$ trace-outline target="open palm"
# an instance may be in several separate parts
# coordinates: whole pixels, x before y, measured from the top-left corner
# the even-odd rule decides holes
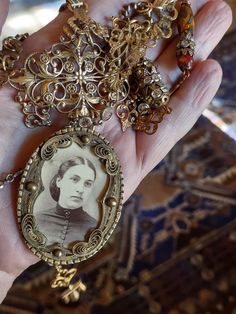
[[[215,94],[221,81],[222,72],[218,63],[212,60],[204,61],[222,37],[231,23],[231,11],[224,1],[218,0],[192,0],[194,11],[196,15],[196,26],[195,37],[197,45],[196,62],[192,75],[172,97],[170,104],[173,110],[172,114],[165,117],[156,134],[151,136],[128,129],[124,134],[121,130],[119,122],[115,115],[98,130],[104,136],[109,140],[119,156],[124,175],[125,193],[125,200],[131,195],[140,182],[165,156],[176,143],[181,138],[189,131]],[[13,101],[15,92],[10,86],[4,86],[0,92],[0,173],[22,169],[35,148],[47,137],[66,124],[66,120],[56,123],[53,127],[30,130],[24,126],[19,104]],[[13,279],[28,266],[37,260],[26,247],[18,230],[15,214],[16,208],[17,184],[5,188],[0,194],[0,271],[7,273]],[[33,52],[49,48],[51,44],[59,40],[59,36],[70,12],[63,11],[55,20],[38,32],[29,37],[25,42],[24,57]],[[176,43],[174,39],[171,43],[161,43],[158,48],[148,52],[148,57],[157,63],[159,68],[168,84],[173,84],[180,74],[175,60]],[[107,16],[116,15],[123,4],[129,2],[122,0],[89,0],[90,16],[99,22],[104,22]],[[8,0],[0,0],[0,29],[7,14]]]

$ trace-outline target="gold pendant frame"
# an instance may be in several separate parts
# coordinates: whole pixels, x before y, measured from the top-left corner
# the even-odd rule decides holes
[[[17,214],[18,214],[18,221],[26,242],[31,251],[41,259],[53,266],[74,264],[85,260],[92,256],[101,249],[110,237],[118,222],[121,215],[122,202],[123,196],[123,177],[117,155],[107,140],[99,134],[94,131],[84,128],[68,127],[51,136],[48,140],[40,145],[33,154],[27,164],[22,177],[19,190]],[[64,160],[79,153],[94,163],[97,160],[96,168],[98,176],[103,177],[103,185],[99,196],[96,200],[97,208],[99,211],[98,225],[87,233],[83,240],[74,239],[73,243],[66,247],[59,242],[53,243],[48,243],[47,235],[43,233],[38,225],[36,217],[40,217],[40,209],[44,212],[42,195],[44,200],[48,187],[43,181],[43,171],[48,174],[48,169],[53,168],[52,164],[58,163],[60,151]],[[53,229],[56,225],[53,221],[58,218],[54,218],[49,227]],[[78,225],[76,230],[80,230]],[[97,186],[101,185],[98,181]],[[90,198],[95,194],[93,193]]]

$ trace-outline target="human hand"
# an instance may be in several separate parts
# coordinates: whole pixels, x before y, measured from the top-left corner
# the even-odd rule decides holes
[[[196,16],[196,28],[195,32],[196,48],[196,64],[190,77],[172,97],[169,105],[173,110],[171,115],[165,116],[164,120],[160,125],[157,133],[151,136],[128,129],[125,133],[122,133],[118,119],[113,115],[112,119],[99,128],[99,132],[108,139],[118,154],[124,174],[125,200],[131,195],[140,182],[166,155],[175,144],[189,131],[215,94],[220,84],[222,73],[219,64],[212,60],[204,61],[220,40],[231,23],[231,11],[224,1],[218,0],[191,0]],[[29,130],[23,125],[21,109],[18,103],[14,102],[15,91],[10,86],[4,86],[0,92],[0,144],[1,148],[0,163],[0,173],[6,172],[23,168],[35,148],[44,140],[55,131],[63,127],[67,123],[61,119],[50,128]],[[15,277],[26,268],[38,260],[26,247],[18,230],[15,214],[16,210],[17,184],[10,186],[0,192],[0,270]],[[23,58],[33,52],[48,48],[59,39],[64,24],[65,24],[70,12],[64,11],[50,24],[28,38],[24,44]],[[176,45],[175,40],[167,45],[163,43],[156,49],[149,51],[148,57],[157,63],[167,83],[173,84],[180,73],[177,67],[175,55]],[[104,22],[106,16],[117,15],[121,5],[128,1],[112,0],[89,0],[90,16],[99,22]],[[8,0],[1,0],[0,7],[0,29],[7,12]]]

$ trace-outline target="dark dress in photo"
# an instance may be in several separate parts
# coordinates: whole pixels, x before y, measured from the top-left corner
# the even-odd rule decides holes
[[[68,245],[77,241],[85,241],[86,234],[97,226],[97,220],[92,217],[81,207],[77,209],[66,209],[61,207],[57,204],[56,208],[48,209],[50,210],[40,211],[36,216],[36,223],[38,227],[38,230],[46,236],[47,240],[47,245],[55,244],[57,243],[65,247],[68,247]]]

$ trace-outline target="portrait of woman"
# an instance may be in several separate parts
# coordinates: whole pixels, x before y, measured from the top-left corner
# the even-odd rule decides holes
[[[88,158],[77,156],[63,162],[60,166],[57,173],[55,174],[50,183],[49,189],[52,199],[56,202],[56,206],[52,208],[38,211],[35,216],[38,230],[46,236],[47,240],[47,245],[55,244],[57,243],[65,247],[77,241],[84,241],[87,234],[98,225],[98,220],[90,215],[85,209],[85,205],[93,193],[95,181],[97,176],[95,166]]]

